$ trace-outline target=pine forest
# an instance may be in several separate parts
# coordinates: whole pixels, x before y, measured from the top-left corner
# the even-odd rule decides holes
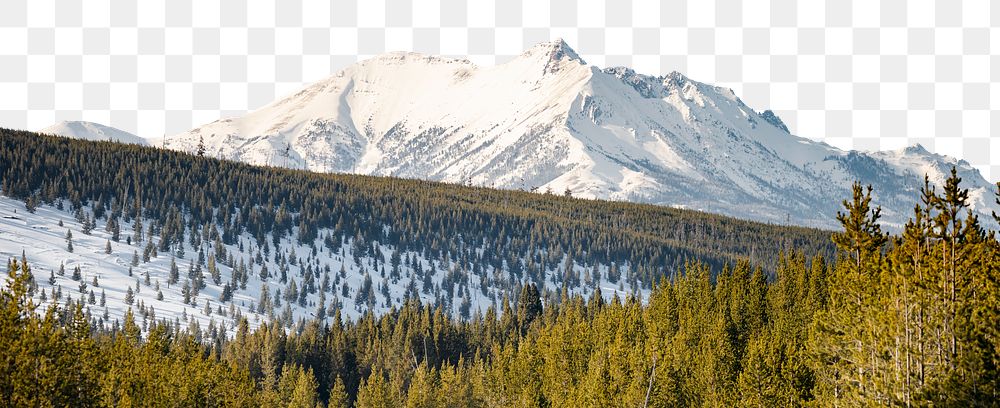
[[[914,200],[910,220],[900,231],[882,228],[877,190],[856,183],[836,216],[842,228],[834,231],[758,223],[689,210],[639,204],[574,198],[571,191],[541,194],[386,177],[327,174],[249,165],[149,147],[68,139],[0,129],[0,191],[3,234],[39,237],[38,244],[2,248],[8,274],[0,292],[0,406],[170,406],[405,407],[711,407],[1000,406],[1000,239],[969,208],[969,193],[955,171],[941,187],[929,183]]]

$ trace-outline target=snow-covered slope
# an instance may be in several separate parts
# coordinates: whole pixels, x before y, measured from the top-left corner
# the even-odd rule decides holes
[[[491,306],[500,311],[500,301],[522,284],[516,277],[498,271],[477,273],[446,258],[428,258],[420,252],[402,251],[387,245],[378,245],[378,251],[368,255],[356,255],[354,243],[347,239],[340,247],[330,248],[321,242],[301,243],[295,238],[284,237],[277,245],[261,248],[248,232],[240,236],[235,245],[221,244],[223,257],[213,242],[188,235],[170,252],[144,254],[161,237],[146,235],[142,241],[133,241],[133,227],[123,225],[117,242],[104,219],[98,219],[89,232],[77,218],[93,219],[91,207],[84,207],[76,215],[65,200],[57,206],[39,205],[33,214],[26,210],[25,202],[0,195],[0,261],[26,256],[38,288],[32,298],[44,308],[54,302],[65,306],[69,299],[82,300],[95,322],[109,325],[122,321],[125,312],[131,308],[139,320],[173,320],[185,327],[195,324],[204,331],[213,328],[233,334],[240,317],[246,317],[252,327],[276,318],[290,327],[303,319],[316,318],[321,306],[330,315],[337,308],[345,319],[356,319],[368,310],[378,315],[401,305],[406,296],[416,296],[425,304],[440,305],[460,318],[484,312]],[[588,297],[597,290],[606,297],[636,295],[647,299],[650,290],[619,279],[614,283],[608,280],[610,265],[583,265],[573,262],[573,269],[585,278],[583,284],[569,290]],[[232,299],[220,299],[226,285],[233,282],[234,271],[245,265],[248,274],[245,282],[233,284]],[[557,293],[561,286],[555,282],[558,270],[548,268],[542,274],[546,288]],[[202,276],[206,286],[186,300],[184,293],[196,274]],[[220,283],[213,282],[210,270],[214,260],[219,272]],[[179,279],[170,285],[171,263],[178,267]],[[394,275],[393,254],[399,254],[398,274]],[[629,265],[621,262],[617,267],[627,277]],[[82,275],[80,280],[73,279],[73,272],[79,266]],[[261,306],[265,291],[271,307]],[[143,229],[149,229],[150,221],[143,221]],[[320,229],[320,237],[331,233]],[[591,281],[591,273],[601,276]],[[266,267],[269,276],[260,275]],[[131,290],[132,302],[126,299]]]
[[[124,131],[111,127],[96,123],[83,121],[62,121],[37,132],[47,134],[87,140],[102,141],[111,141],[123,143],[143,145],[148,145],[146,139]]]
[[[165,147],[193,152],[203,143],[207,155],[252,163],[314,170],[408,177],[512,189],[569,190],[574,196],[646,202],[702,210],[763,221],[834,228],[834,215],[854,180],[874,184],[887,225],[900,226],[908,216],[926,171],[935,182],[953,165],[958,166],[967,186],[973,190],[973,208],[985,215],[991,211],[991,185],[969,164],[916,148],[884,153],[849,152],[790,134],[777,116],[749,108],[731,90],[693,81],[678,73],[657,77],[642,75],[623,67],[601,69],[587,64],[561,40],[537,45],[506,64],[480,68],[468,61],[407,53],[391,53],[363,61],[301,91],[244,116],[217,121],[166,139]]]

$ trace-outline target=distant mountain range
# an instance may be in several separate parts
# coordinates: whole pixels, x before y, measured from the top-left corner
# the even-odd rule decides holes
[[[177,135],[149,142],[171,149],[195,152],[201,143],[210,156],[256,164],[332,172],[396,176],[502,188],[568,193],[578,197],[634,201],[701,210],[760,221],[836,228],[835,215],[854,180],[875,186],[877,204],[883,206],[883,221],[890,227],[900,227],[910,215],[925,173],[934,184],[941,184],[953,165],[970,191],[972,210],[985,216],[998,209],[993,202],[994,186],[966,161],[930,153],[918,145],[899,150],[872,153],[840,150],[827,144],[791,135],[781,119],[769,111],[759,112],[747,106],[731,90],[694,81],[675,71],[665,76],[646,76],[624,67],[602,68],[589,65],[561,39],[532,47],[508,63],[489,67],[476,66],[469,61],[410,53],[390,53],[362,61],[281,100],[237,118],[219,120]],[[133,135],[96,124],[67,121],[42,132],[82,138],[142,143]]]

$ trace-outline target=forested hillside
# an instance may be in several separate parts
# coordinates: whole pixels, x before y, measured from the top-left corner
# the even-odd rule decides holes
[[[559,195],[497,190],[402,179],[323,174],[253,166],[148,147],[73,140],[14,131],[0,131],[0,254],[33,258],[39,303],[87,301],[86,310],[101,326],[121,322],[127,309],[134,308],[143,322],[159,318],[233,335],[240,317],[247,316],[252,328],[264,321],[278,321],[288,329],[320,314],[329,317],[339,309],[346,319],[356,319],[369,310],[379,315],[413,297],[464,319],[500,306],[505,297],[515,300],[524,284],[535,283],[544,298],[556,299],[563,290],[570,294],[635,295],[645,299],[657,282],[678,272],[686,261],[698,259],[716,271],[743,256],[770,272],[775,270],[777,253],[797,248],[809,253],[833,253],[827,231],[756,223],[691,211],[627,203],[576,199]]]
[[[840,249],[835,262],[796,253],[778,258],[774,280],[744,261],[723,269],[714,280],[705,264],[688,263],[682,273],[661,281],[645,305],[636,299],[564,296],[557,302],[543,302],[534,284],[524,286],[517,302],[466,321],[453,319],[445,310],[410,301],[381,316],[367,314],[357,321],[342,321],[338,312],[328,324],[315,319],[292,334],[272,323],[251,331],[243,319],[233,341],[209,341],[165,321],[153,322],[145,339],[130,311],[120,329],[93,332],[80,306],[35,314],[25,260],[10,262],[8,286],[0,291],[0,341],[6,363],[0,366],[0,398],[14,405],[175,406],[407,407],[609,406],[996,406],[1000,383],[1000,334],[996,323],[1000,317],[1000,243],[973,218],[954,218],[963,211],[964,192],[954,177],[940,195],[929,192],[902,236],[885,236],[877,226],[878,208],[871,208],[870,195],[858,186],[840,218],[845,229],[833,236]]]
[[[232,338],[128,305],[120,321],[108,323],[90,313],[83,294],[64,303],[40,300],[46,286],[31,254],[10,259],[8,281],[0,291],[0,400],[15,406],[415,406],[997,406],[1000,386],[1000,243],[967,208],[968,192],[954,173],[941,190],[926,186],[905,229],[898,236],[884,233],[878,223],[880,212],[870,190],[856,184],[839,217],[843,229],[834,233],[763,225],[672,209],[400,180],[313,174],[241,165],[146,148],[41,137],[29,133],[5,132],[0,139],[0,173],[4,194],[23,200],[24,210],[79,212],[91,234],[108,233],[141,216],[149,227],[118,237],[125,241],[141,235],[165,256],[183,248],[199,266],[195,252],[215,253],[217,241],[228,254],[251,245],[286,248],[301,238],[307,270],[299,260],[252,262],[251,285],[279,280],[256,272],[285,265],[288,284],[305,281],[325,259],[336,260],[340,248],[356,248],[362,267],[377,277],[376,258],[390,279],[394,262],[363,251],[401,246],[401,258],[441,259],[479,284],[474,265],[498,258],[501,279],[490,278],[501,298],[466,316],[444,297],[439,279],[427,294],[405,296],[385,309],[369,308],[352,318],[333,300],[329,312],[304,315],[294,327],[278,314],[253,322],[261,313],[222,313],[236,321]],[[570,273],[604,261],[626,266],[620,280],[633,280],[637,290],[581,290]],[[243,271],[218,263],[222,281],[240,283]],[[305,300],[345,298],[321,284]],[[520,274],[507,268],[509,259],[520,259]],[[348,242],[333,252],[326,242],[339,239]],[[613,286],[601,270],[600,287]]]
[[[494,249],[486,256],[496,258],[504,254],[537,254],[544,251],[551,260],[569,254],[579,262],[627,262],[676,270],[687,257],[696,257],[716,267],[739,256],[760,254],[770,268],[776,265],[769,256],[792,247],[810,251],[828,250],[824,231],[751,222],[699,212],[630,203],[592,200],[384,177],[322,174],[240,164],[147,147],[100,142],[94,143],[1,129],[0,173],[2,194],[38,204],[67,198],[74,209],[91,204],[98,218],[122,219],[126,223],[139,216],[156,221],[155,231],[167,230],[162,247],[168,249],[193,227],[199,230],[214,223],[220,226],[220,239],[226,244],[245,231],[263,244],[266,239],[276,241],[287,235],[306,243],[328,238],[336,242],[359,238],[358,247],[377,240],[407,250],[433,253],[458,252],[457,247],[481,245]],[[635,278],[649,285],[658,271],[642,272]],[[317,236],[320,229],[330,229],[328,236]],[[167,219],[173,217],[177,226],[168,225]],[[488,259],[498,266],[499,259]]]

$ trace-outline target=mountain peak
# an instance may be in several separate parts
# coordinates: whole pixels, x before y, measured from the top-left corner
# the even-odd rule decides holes
[[[919,143],[915,143],[915,144],[908,146],[903,149],[905,153],[918,154],[927,154],[930,152],[926,148]]]
[[[671,84],[675,86],[682,86],[686,83],[690,81],[685,75],[678,71],[672,71],[664,76],[664,84]]]
[[[522,54],[522,57],[529,58],[539,58],[544,59],[546,66],[546,73],[557,71],[557,64],[565,60],[577,63],[584,66],[586,63],[562,38],[558,38],[552,41],[540,43],[530,48]]]
[[[564,57],[568,57],[569,59],[584,63],[586,62],[577,54],[575,50],[570,47],[566,41],[561,38],[558,38],[546,44],[548,47],[552,49],[552,55],[556,56],[560,58]]]
[[[852,154],[819,142],[791,135],[776,113],[751,109],[729,89],[703,83],[675,71],[660,76],[642,75],[627,67],[599,68],[585,64],[566,42],[558,39],[528,47],[520,57],[492,67],[479,68],[462,60],[407,53],[387,54],[345,69],[317,87],[312,87],[239,118],[215,122],[174,137],[163,147],[194,152],[202,139],[213,156],[230,160],[323,172],[352,173],[423,179],[511,189],[569,191],[576,197],[634,201],[696,209],[757,220],[836,228],[837,203],[851,192],[846,188],[855,180],[874,185],[883,196],[884,222],[901,227],[911,211],[894,198],[910,195],[921,188],[915,174],[923,174],[927,163],[936,164],[939,158],[917,154]],[[968,185],[985,192],[990,186],[978,176],[966,178]]]

